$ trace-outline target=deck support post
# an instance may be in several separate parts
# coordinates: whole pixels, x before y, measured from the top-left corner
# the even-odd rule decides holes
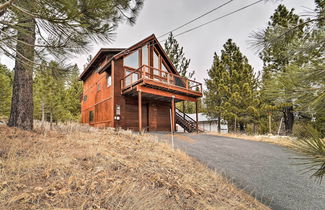
[[[139,133],[142,134],[142,97],[141,90],[139,90],[138,93],[138,123],[139,123],[138,125],[139,129]]]
[[[182,102],[183,112],[183,117],[185,120],[185,101]]]
[[[196,115],[196,128],[197,134],[199,130],[198,129],[198,101],[197,99],[195,103]]]
[[[172,102],[171,106],[172,114],[171,118],[172,117],[171,123],[172,121],[172,127],[171,125],[172,131],[170,132],[174,133],[176,125],[175,122],[175,96],[172,96],[171,104]]]

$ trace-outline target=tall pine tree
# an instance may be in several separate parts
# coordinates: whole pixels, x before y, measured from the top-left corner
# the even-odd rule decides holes
[[[185,55],[183,47],[180,46],[178,42],[174,37],[172,33],[170,33],[168,38],[164,44],[164,48],[167,54],[173,63],[176,69],[182,77],[187,77],[185,78],[191,79],[194,75],[194,71],[190,72],[188,68],[189,68],[190,60],[185,57]]]
[[[261,94],[263,102],[274,109],[278,109],[282,110],[286,134],[291,134],[292,132],[294,121],[294,104],[290,97],[291,93],[286,86],[281,84],[282,83],[274,78],[288,71],[287,67],[293,63],[300,66],[305,62],[302,58],[298,60],[291,55],[297,54],[296,48],[299,48],[299,39],[303,38],[305,24],[304,26],[303,21],[298,15],[294,14],[294,9],[289,11],[284,5],[279,5],[271,17],[266,30],[259,34],[255,34],[255,37],[262,39],[266,45],[260,55],[260,56],[264,63],[262,79],[262,89]],[[289,30],[293,28],[296,30]],[[278,91],[274,88],[278,88]]]
[[[80,114],[80,99],[82,91],[82,86],[78,78],[79,71],[77,66],[67,67],[63,67],[53,61],[49,63],[43,63],[40,67],[36,69],[35,73],[34,86],[34,104],[35,102],[34,110],[34,114],[36,118],[42,120],[43,125],[45,121],[49,121],[52,128],[52,122],[64,122],[73,120],[75,121],[79,120]]]
[[[235,131],[239,128],[241,132],[244,132],[247,124],[253,122],[255,116],[257,112],[258,101],[256,98],[256,94],[257,82],[252,68],[248,63],[247,59],[240,51],[238,46],[229,38],[228,41],[224,44],[220,58],[216,53],[214,56],[214,60],[212,68],[207,72],[210,78],[205,80],[207,87],[207,91],[205,92],[207,104],[208,116],[213,117],[222,117],[228,121],[228,127]]]

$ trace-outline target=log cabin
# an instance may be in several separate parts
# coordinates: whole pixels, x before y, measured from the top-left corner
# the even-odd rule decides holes
[[[176,108],[175,103],[183,101],[190,101],[196,103],[196,108],[198,99],[202,96],[202,84],[193,80],[181,77],[154,34],[128,48],[102,48],[95,56],[86,67],[79,78],[83,81],[83,95],[81,105],[82,123],[86,123],[96,127],[110,127],[128,129],[141,132],[146,131],[175,131],[176,123],[182,127],[188,132],[199,131],[198,122]]]

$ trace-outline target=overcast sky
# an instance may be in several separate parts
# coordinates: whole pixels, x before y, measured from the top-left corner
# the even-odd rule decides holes
[[[223,45],[228,38],[232,38],[235,43],[239,46],[243,54],[247,56],[250,64],[254,67],[255,71],[260,71],[262,67],[262,63],[258,56],[248,43],[250,34],[254,31],[260,30],[266,27],[268,21],[277,6],[281,3],[286,5],[289,9],[294,8],[298,14],[303,15],[309,10],[315,8],[314,0],[286,0],[282,1],[270,1],[267,3],[263,2],[242,11],[180,36],[176,38],[184,48],[186,57],[191,59],[190,69],[195,71],[195,76],[198,81],[202,82],[207,76],[207,69],[211,67],[214,52],[220,53]],[[90,54],[95,55],[101,47],[128,47],[154,33],[157,37],[214,8],[228,1],[226,0],[145,0],[144,6],[140,13],[134,26],[131,26],[126,23],[120,25],[116,32],[114,42],[110,43],[94,44]],[[221,9],[217,10],[201,19],[173,33],[176,34],[218,17],[256,1],[257,0],[235,0]],[[88,55],[84,54],[72,59],[70,63],[77,63],[81,70],[86,62]],[[7,65],[9,68],[13,68],[15,62],[1,55],[0,62]],[[167,37],[162,37],[161,40]]]

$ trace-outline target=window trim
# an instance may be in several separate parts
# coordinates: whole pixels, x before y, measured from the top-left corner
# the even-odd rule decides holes
[[[140,65],[142,62],[140,55],[142,52],[140,52],[140,49],[142,48],[135,50],[130,53],[127,55],[123,57],[123,65],[124,67],[128,67],[133,69],[137,69],[141,66]],[[125,59],[130,56],[134,53],[138,52],[136,53],[138,53],[137,61],[138,63],[138,67],[135,68],[127,65],[125,65]]]
[[[112,78],[111,74],[108,74],[107,72],[106,81],[106,87],[108,88],[112,86]],[[107,79],[111,78],[110,79],[110,80]],[[107,82],[110,81],[110,83]]]
[[[93,123],[94,121],[94,112],[95,111],[91,110],[89,112],[89,123]]]

